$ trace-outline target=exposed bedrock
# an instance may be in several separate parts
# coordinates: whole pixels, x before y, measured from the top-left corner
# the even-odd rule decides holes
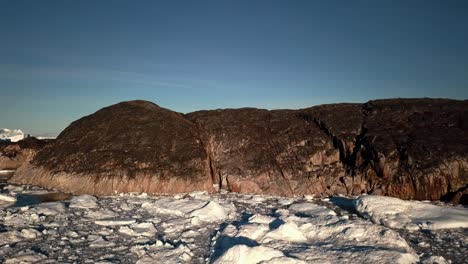
[[[123,102],[106,108],[74,122],[62,132],[54,143],[43,148],[32,161],[19,169],[12,182],[33,183],[73,192],[99,194],[107,194],[116,191],[143,191],[151,193],[169,193],[202,190],[212,191],[214,186],[236,192],[257,193],[292,196],[309,194],[316,195],[372,193],[411,199],[444,199],[466,203],[468,176],[468,101],[437,99],[391,99],[373,101],[363,104],[331,104],[296,110],[266,110],[249,108],[200,111],[183,115],[144,101]]]
[[[345,176],[345,171],[339,159],[339,151],[335,148],[327,135],[316,125],[304,119],[298,111],[284,110],[271,111],[248,108],[242,109],[233,109],[209,111],[202,111],[188,114],[187,118],[197,124],[202,133],[203,140],[208,148],[208,152],[211,158],[212,169],[220,186],[236,192],[259,193],[286,195],[346,193],[343,185],[339,182],[341,177]]]
[[[38,151],[53,140],[40,140],[33,137],[29,137],[24,139],[17,142],[0,142],[0,170],[15,170],[24,164],[32,159]]]
[[[30,163],[22,167],[16,172],[11,181],[19,183],[31,183],[75,193],[88,193],[102,195],[123,192],[173,193],[200,190],[212,191],[213,187],[211,179],[208,158],[199,136],[196,126],[178,113],[165,109],[146,101],[129,101],[107,107],[74,122],[59,135],[54,143],[43,148]]]

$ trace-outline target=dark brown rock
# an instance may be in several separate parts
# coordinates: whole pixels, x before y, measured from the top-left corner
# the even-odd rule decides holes
[[[110,194],[115,191],[124,192],[172,193],[199,190],[212,191],[212,185],[207,155],[198,136],[196,126],[184,118],[181,114],[165,109],[147,101],[129,101],[106,107],[93,114],[75,121],[60,134],[54,143],[42,149],[28,166],[21,167],[12,178],[12,182],[37,184],[77,193]]]
[[[374,177],[379,182],[377,188],[381,189],[382,194],[400,197],[406,199],[422,199],[435,200],[465,187],[468,183],[468,101],[462,101],[435,99],[396,99],[371,101],[363,106],[366,116],[364,125],[366,131],[361,140],[360,159],[365,160]]]
[[[36,153],[46,145],[52,141],[50,140],[40,140],[33,137],[29,137],[14,143],[10,142],[0,142],[0,169],[9,170],[15,170],[24,164],[32,159]]]
[[[143,101],[124,102],[101,110],[94,114],[72,123],[59,137],[56,142],[40,151],[31,163],[21,167],[14,178],[16,182],[35,183],[50,187],[56,187],[70,191],[100,194],[116,191],[144,191],[154,193],[167,193],[197,190],[211,190],[212,184],[231,191],[292,196],[297,195],[317,195],[375,193],[409,199],[450,200],[454,202],[466,201],[466,189],[468,182],[468,101],[436,99],[392,99],[371,101],[365,104],[331,104],[296,110],[266,110],[249,108],[202,111],[182,115]]]
[[[281,195],[292,195],[334,193],[343,192],[334,190],[337,186],[337,182],[340,176],[344,176],[344,171],[339,160],[339,153],[332,145],[328,137],[319,127],[305,119],[298,111],[284,110],[270,111],[258,109],[246,108],[209,111],[202,111],[188,114],[187,118],[196,123],[201,131],[211,159],[213,173],[217,176],[219,185],[235,192],[262,193]]]

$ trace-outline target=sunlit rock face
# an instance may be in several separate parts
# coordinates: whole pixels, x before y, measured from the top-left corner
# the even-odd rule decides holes
[[[147,101],[129,101],[106,107],[91,115],[82,118],[74,122],[61,133],[53,144],[41,150],[32,162],[18,170],[12,180],[13,182],[32,183],[77,193],[106,194],[117,192],[129,192],[170,193],[212,189],[208,157],[200,139],[195,125],[178,113],[165,109]]]
[[[102,194],[117,191],[143,191],[153,193],[171,193],[195,190],[212,190],[213,186],[236,192],[269,194],[290,196],[374,193],[409,199],[449,200],[466,203],[468,178],[468,101],[437,99],[393,99],[371,101],[364,104],[331,104],[296,110],[267,110],[250,108],[201,111],[182,115],[144,101],[125,102],[108,107],[72,123],[57,139],[54,143],[40,151],[33,161],[19,169],[12,181],[37,184],[83,193]]]
[[[202,132],[203,138],[208,147],[208,153],[210,153],[213,172],[221,186],[235,192],[254,193],[263,193],[281,195],[323,194],[346,193],[345,186],[340,183],[340,178],[345,176],[344,168],[339,158],[339,152],[334,146],[329,136],[312,121],[305,118],[300,111],[286,110],[267,111],[259,109],[246,108],[211,111],[202,111],[189,114],[186,117],[196,123]]]
[[[426,199],[431,200],[444,199],[467,204],[468,164],[468,101],[462,101],[438,99],[393,99],[371,101],[364,104],[337,104],[314,107],[305,110],[313,117],[315,122],[329,135],[340,152],[340,158],[347,171],[344,181],[347,187],[348,193],[356,194],[360,192],[375,193],[409,199]]]

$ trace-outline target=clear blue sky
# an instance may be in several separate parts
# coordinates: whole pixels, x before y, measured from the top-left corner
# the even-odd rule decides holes
[[[104,106],[129,99],[145,99],[179,112],[189,112],[194,110],[250,106],[264,108],[299,108],[319,104],[337,102],[364,102],[371,99],[395,97],[437,97],[468,99],[468,1],[432,1],[428,0],[396,1],[273,1],[177,1],[93,1],[81,0],[38,1],[4,0],[0,2],[0,127],[20,128],[32,134],[58,133],[75,119],[94,112]]]

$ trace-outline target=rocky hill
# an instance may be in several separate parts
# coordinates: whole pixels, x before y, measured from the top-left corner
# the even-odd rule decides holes
[[[165,109],[147,101],[133,101],[116,104],[74,122],[61,133],[55,142],[42,149],[33,160],[20,168],[11,181],[20,183],[31,183],[77,193],[108,194],[117,191],[137,191],[153,193],[172,193],[199,190],[211,191],[221,188],[236,192],[259,193],[289,196],[374,193],[409,199],[445,199],[467,204],[468,164],[468,101],[437,99],[391,99],[373,101],[363,104],[331,104],[296,110],[266,110],[249,108],[200,111],[184,115]]]
[[[13,181],[27,183],[27,182],[75,193],[110,194],[116,192],[137,192],[162,193],[187,192],[197,190],[211,190],[212,186],[208,158],[203,145],[199,138],[196,126],[178,113],[160,107],[150,102],[142,101],[129,101],[104,108],[89,116],[84,117],[74,122],[59,135],[54,143],[41,150],[30,164],[26,164],[17,171]]]

